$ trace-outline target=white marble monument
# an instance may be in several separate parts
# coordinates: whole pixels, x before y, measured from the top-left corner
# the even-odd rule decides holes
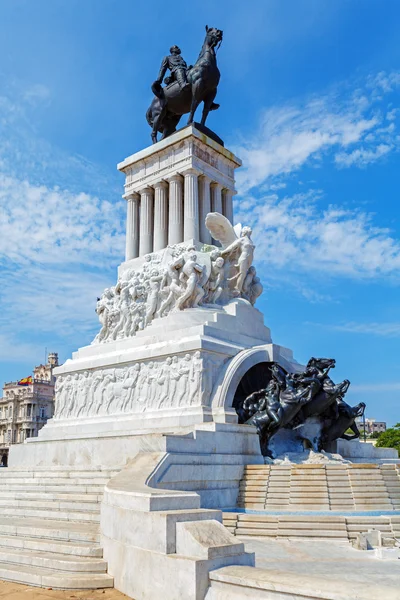
[[[278,361],[291,372],[298,367],[290,351],[272,343],[269,329],[263,324],[263,315],[253,306],[263,289],[253,264],[254,248],[250,227],[232,226],[234,185],[234,171],[242,162],[231,153],[190,125],[161,142],[127,158],[117,166],[126,175],[125,192],[127,203],[126,260],[120,265],[116,285],[105,290],[96,306],[101,328],[91,344],[80,349],[54,372],[57,376],[55,416],[42,433],[41,440],[63,440],[69,435],[106,435],[111,431],[173,430],[210,421],[237,423],[237,416],[232,404],[236,388],[246,371],[259,362]]]
[[[302,370],[289,350],[273,343],[261,313],[254,306],[263,289],[253,264],[255,249],[250,228],[232,224],[232,199],[234,192],[234,172],[241,160],[190,125],[160,142],[126,159],[118,167],[126,176],[127,223],[126,260],[120,265],[115,285],[105,290],[97,304],[99,331],[90,344],[82,348],[56,370],[56,414],[41,431],[39,437],[13,447],[10,454],[10,489],[29,475],[38,486],[29,483],[34,504],[45,494],[46,515],[34,529],[30,520],[27,532],[42,541],[50,529],[41,527],[51,505],[60,514],[52,529],[61,539],[76,540],[76,509],[67,515],[64,502],[54,502],[53,490],[70,494],[79,486],[80,494],[92,491],[94,479],[108,473],[99,513],[90,516],[98,526],[91,522],[89,536],[98,535],[109,573],[101,578],[79,572],[66,582],[65,574],[41,569],[40,580],[32,567],[22,580],[37,585],[70,588],[112,585],[134,599],[199,600],[248,596],[272,597],[257,580],[270,576],[252,568],[256,559],[223,526],[220,508],[235,508],[245,465],[263,464],[256,429],[239,423],[233,403],[251,373],[274,360],[290,372]],[[240,569],[240,583],[223,579],[226,568]],[[23,526],[12,531],[19,548],[25,545]],[[323,598],[300,589],[292,598]],[[13,566],[1,576],[15,581]],[[32,508],[17,509],[31,519]],[[26,564],[42,564],[42,554]],[[0,533],[7,533],[8,522],[2,522]],[[88,508],[81,518],[88,519]]]

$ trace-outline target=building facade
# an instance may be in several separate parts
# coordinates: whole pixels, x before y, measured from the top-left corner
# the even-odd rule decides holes
[[[3,390],[3,396],[0,400],[0,462],[3,466],[7,466],[9,448],[11,444],[23,443],[26,439],[37,436],[39,431],[54,414],[54,396],[55,378],[53,374],[53,368],[58,366],[58,353],[49,353],[47,364],[41,364],[34,368],[33,375],[24,380],[5,383]]]
[[[375,419],[365,418],[365,434],[370,435],[374,433],[381,433],[386,431],[387,427],[386,422],[376,421]],[[360,431],[364,432],[364,424],[362,418],[358,418],[356,421],[358,427],[359,427]]]

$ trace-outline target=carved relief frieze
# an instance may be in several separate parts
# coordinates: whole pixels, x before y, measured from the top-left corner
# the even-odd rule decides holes
[[[169,356],[165,358],[146,362],[139,362],[119,367],[84,371],[79,373],[68,374],[57,377],[55,390],[56,408],[54,419],[59,420],[66,418],[78,418],[135,413],[181,407],[208,405],[216,375],[223,362],[223,358],[217,355],[213,356],[198,352]]]

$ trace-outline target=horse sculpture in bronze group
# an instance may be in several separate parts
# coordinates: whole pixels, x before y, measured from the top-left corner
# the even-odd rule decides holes
[[[350,385],[349,381],[345,380],[338,384],[334,383],[328,374],[330,370],[335,367],[335,360],[328,358],[311,358],[303,372],[291,374],[286,372],[280,365],[273,363],[268,367],[270,380],[266,388],[254,392],[247,397],[238,411],[240,422],[255,426],[260,439],[261,452],[265,456],[271,456],[269,445],[270,439],[282,428],[295,430],[295,435],[302,436],[298,428],[311,419],[314,423],[319,423],[318,433],[316,439],[316,445],[320,450],[324,444],[340,437],[353,440],[353,436],[347,438],[345,432],[350,427],[354,433],[354,437],[358,437],[359,433],[355,424],[355,417],[362,413],[365,407],[363,403],[353,408],[346,404],[343,399]]]
[[[153,143],[157,143],[157,132],[161,133],[163,139],[175,132],[182,115],[189,113],[188,124],[192,124],[196,110],[201,102],[204,102],[201,123],[204,126],[210,110],[215,110],[220,106],[214,102],[220,77],[220,73],[217,66],[216,51],[217,46],[222,42],[223,33],[220,29],[206,27],[206,36],[200,53],[195,65],[188,70],[187,75],[188,86],[183,90],[177,81],[173,81],[163,89],[159,81],[153,82],[152,89],[155,96],[146,114],[146,118],[152,129],[151,135]]]

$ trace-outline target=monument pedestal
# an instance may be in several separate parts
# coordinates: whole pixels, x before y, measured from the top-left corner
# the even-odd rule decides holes
[[[202,600],[207,592],[209,571],[228,565],[254,565],[254,558],[221,524],[221,508],[235,507],[245,464],[263,464],[256,428],[237,424],[236,401],[254,375],[264,384],[268,363],[277,362],[290,372],[301,369],[290,351],[273,343],[261,313],[253,306],[263,289],[252,264],[254,249],[250,228],[232,228],[234,171],[241,163],[233,154],[191,126],[126,159],[119,167],[126,175],[127,222],[126,259],[120,266],[116,285],[105,290],[97,306],[101,329],[92,344],[80,349],[56,371],[56,414],[41,431],[39,437],[12,447],[9,460],[10,469],[36,469],[46,469],[51,477],[57,471],[59,489],[71,492],[70,477],[79,477],[82,469],[120,471],[105,487],[99,530],[105,558],[117,588],[138,600],[163,594],[166,600]],[[60,507],[59,519],[69,518],[66,536],[74,536],[74,514],[65,516]],[[165,578],[171,574],[179,584],[165,587]],[[63,586],[59,576],[52,587]],[[53,530],[63,529],[57,520]]]
[[[190,125],[162,141],[127,158],[117,166],[126,176],[127,221],[126,260],[119,266],[117,285],[105,290],[97,305],[101,329],[91,345],[82,348],[54,372],[57,378],[55,416],[41,431],[39,437],[13,451],[9,464],[28,463],[34,456],[40,465],[62,459],[67,464],[110,464],[110,455],[120,464],[125,464],[138,444],[125,441],[143,434],[186,433],[191,427],[204,423],[238,423],[237,413],[233,405],[236,392],[246,374],[257,366],[277,361],[289,372],[300,368],[289,350],[273,344],[270,333],[254,303],[263,289],[252,264],[254,249],[249,228],[234,228],[230,222],[233,213],[234,171],[241,163],[231,152]],[[112,440],[117,452],[105,453]],[[83,456],[78,450],[78,441],[86,449]],[[120,435],[124,443],[115,440]],[[65,445],[61,456],[60,444]]]

